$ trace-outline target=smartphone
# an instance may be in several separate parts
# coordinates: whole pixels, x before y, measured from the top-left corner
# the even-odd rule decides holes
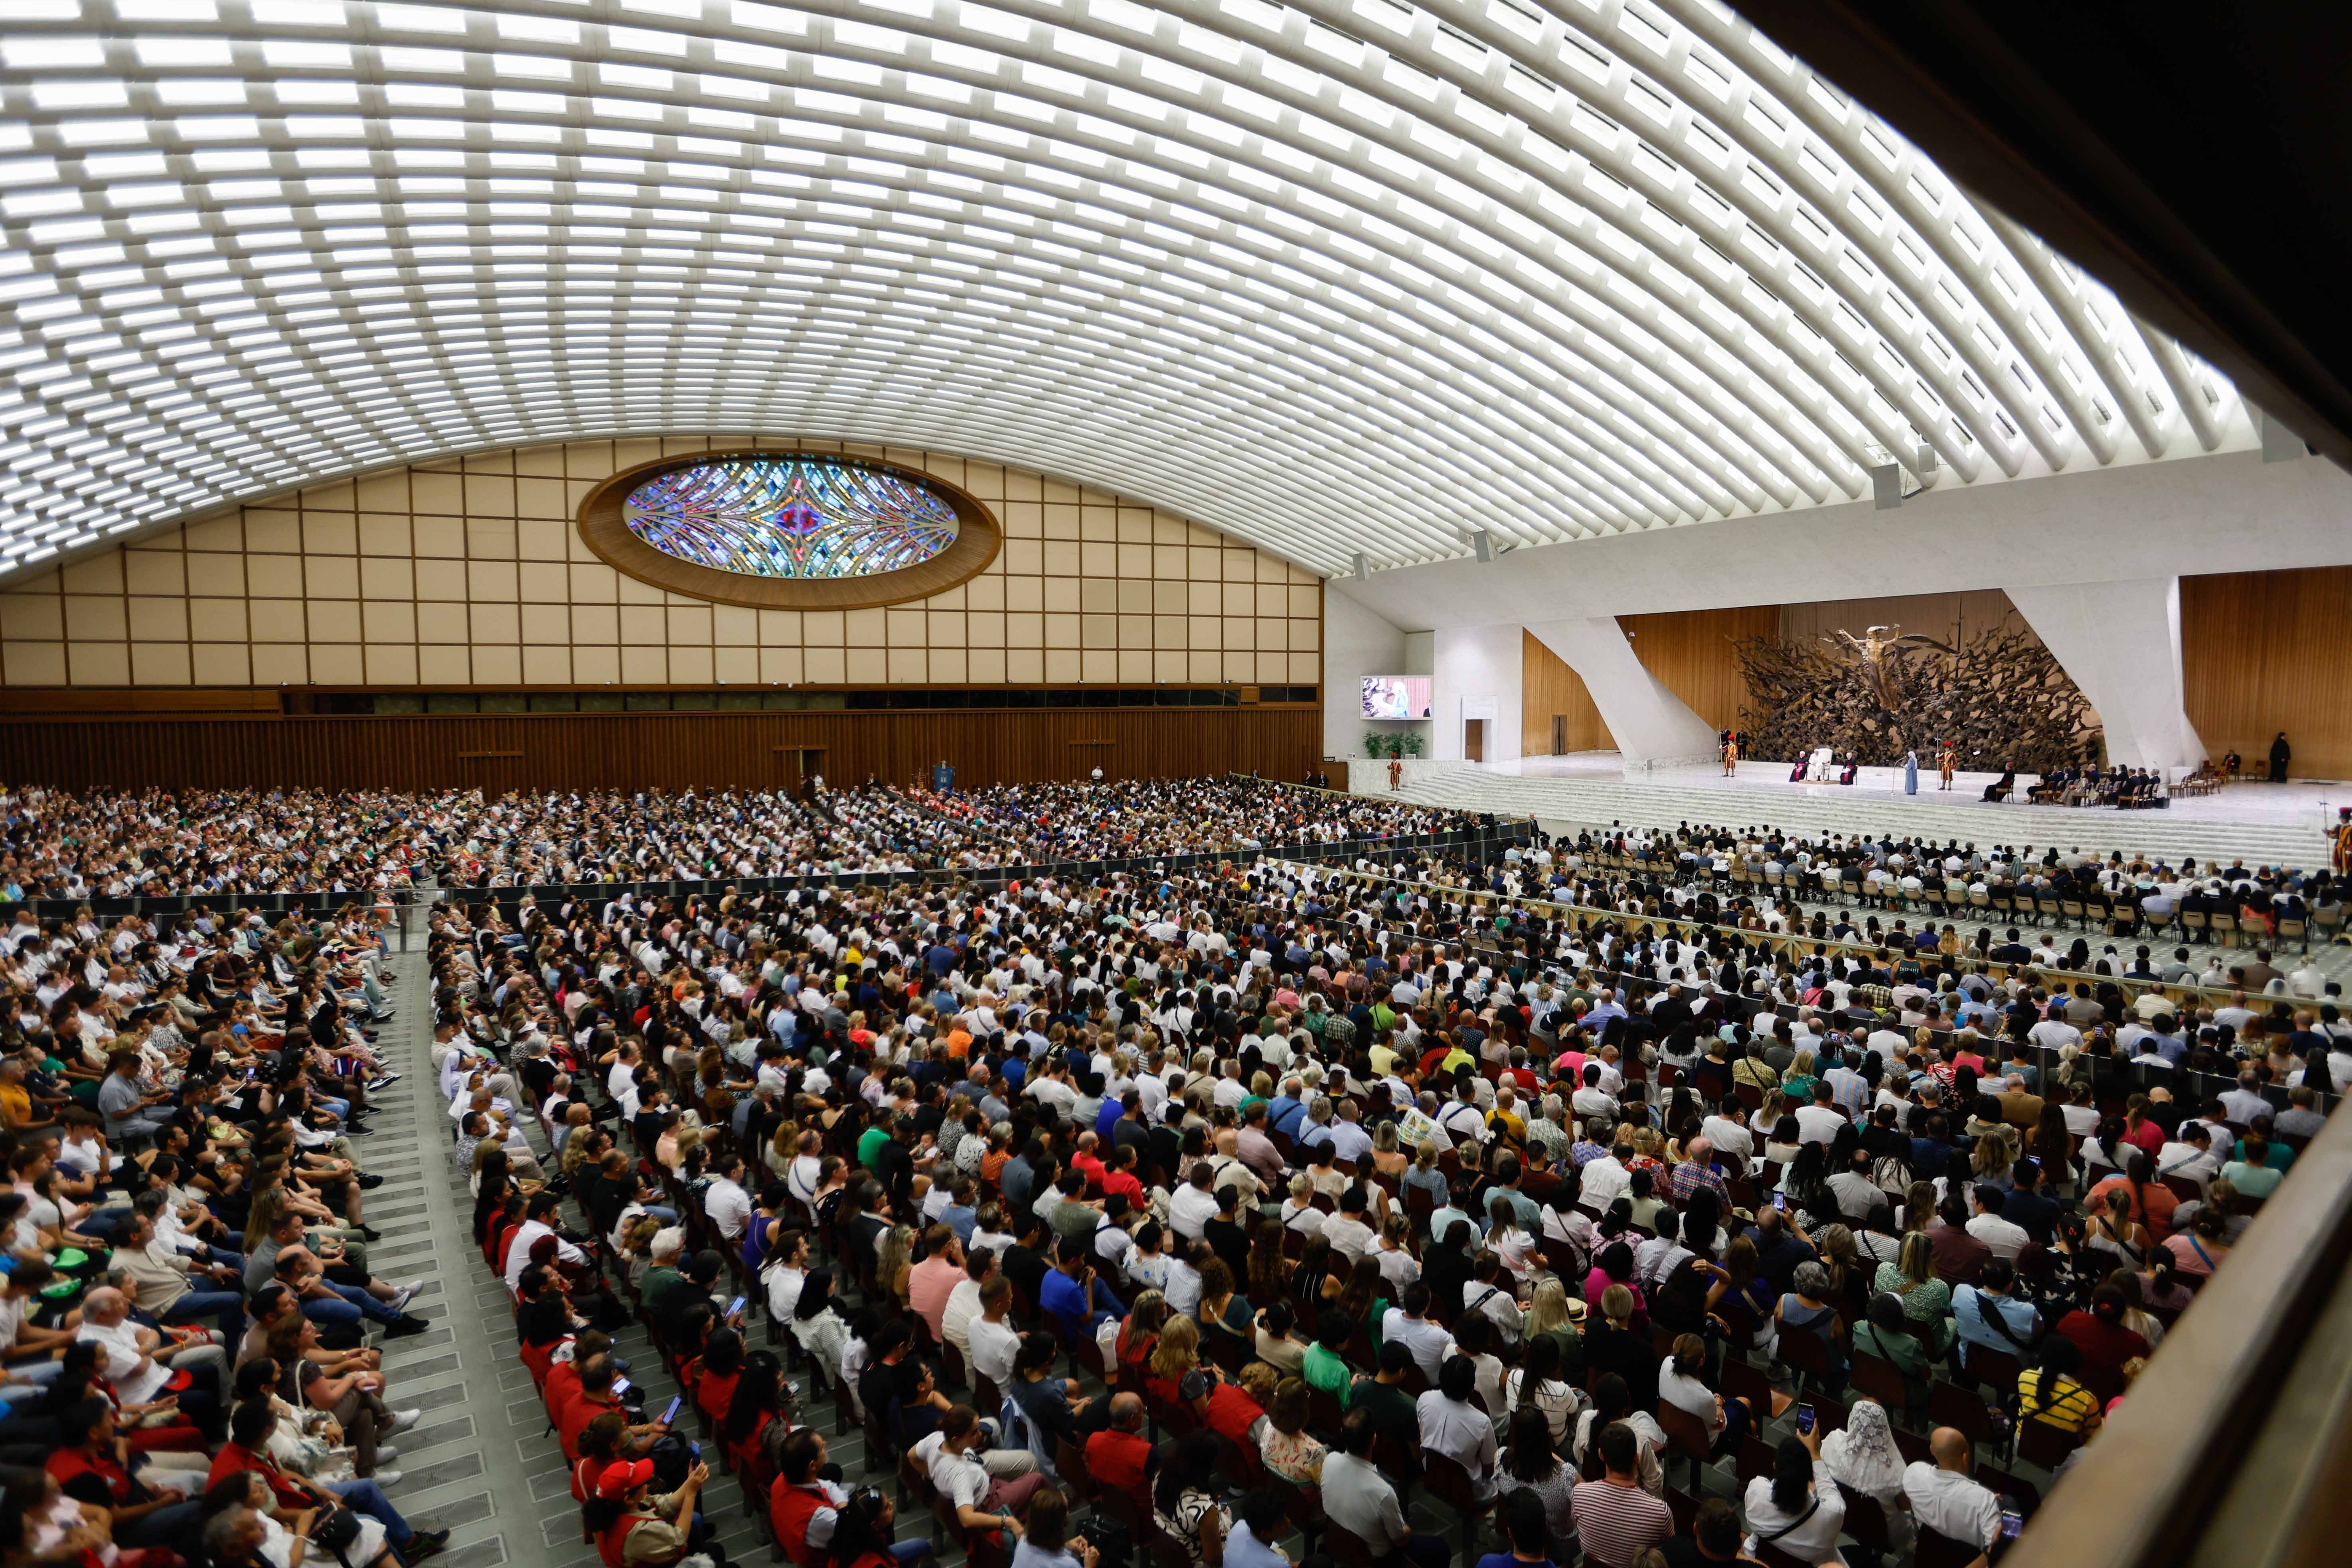
[[[1784,1213],[1787,1211],[1787,1201],[1785,1193],[1775,1191],[1772,1194],[1772,1205],[1775,1210]]]
[[[612,1385],[612,1391],[616,1397],[628,1393],[632,1385],[631,1382],[626,1376],[615,1376]]]
[[[1799,1404],[1795,1415],[1795,1429],[1801,1436],[1811,1436],[1817,1416],[1815,1407],[1811,1402]]]
[[[660,1420],[665,1425],[673,1423],[682,1405],[682,1396],[674,1396],[668,1405]]]
[[[743,1295],[739,1295],[732,1300],[728,1308],[725,1315],[731,1318],[740,1313],[745,1306],[748,1298]]]
[[[2004,1542],[2012,1542],[2019,1536],[2023,1521],[2021,1512],[2012,1509],[2004,1509],[2000,1516],[2000,1539]]]

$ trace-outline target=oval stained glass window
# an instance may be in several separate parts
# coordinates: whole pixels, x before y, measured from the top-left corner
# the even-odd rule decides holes
[[[698,565],[755,577],[797,580],[855,578],[895,571],[929,561],[956,542],[959,517],[945,498],[908,475],[816,455],[715,458],[662,473],[629,492],[622,507],[623,522],[631,533],[664,554]]]

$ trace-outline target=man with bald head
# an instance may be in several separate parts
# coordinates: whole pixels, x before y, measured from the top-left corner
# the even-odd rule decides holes
[[[1145,1485],[1146,1469],[1151,1456],[1151,1445],[1142,1434],[1146,1412],[1141,1397],[1132,1393],[1116,1394],[1108,1407],[1108,1426],[1087,1437],[1084,1450],[1087,1472],[1098,1486],[1137,1496]]]
[[[1934,1429],[1928,1442],[1933,1462],[1915,1461],[1906,1468],[1903,1476],[1904,1491],[1918,1525],[1969,1548],[1988,1552],[1999,1536],[2002,1507],[2000,1496],[1972,1479],[1972,1456],[1968,1437],[1958,1429],[1946,1426]]]

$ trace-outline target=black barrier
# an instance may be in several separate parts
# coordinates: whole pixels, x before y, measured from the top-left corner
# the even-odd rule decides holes
[[[1113,875],[1150,875],[1160,867],[1169,874],[1227,861],[1246,863],[1259,858],[1306,861],[1351,860],[1413,849],[1470,849],[1480,857],[1533,839],[1533,823],[1512,823],[1448,834],[1353,839],[1331,843],[1246,847],[1195,854],[1085,861],[1035,861],[967,868],[828,872],[790,876],[497,887],[408,889],[388,893],[371,890],[112,896],[83,900],[39,899],[0,904],[0,925],[14,921],[17,910],[30,909],[40,921],[72,920],[86,907],[101,925],[127,917],[174,917],[199,905],[216,912],[323,913],[353,902],[383,909],[417,903],[492,904],[517,909],[527,899],[541,906],[582,902],[604,903],[629,893],[638,901],[719,896],[731,889],[745,895],[822,887],[905,886],[953,881],[1003,883],[1041,877],[1087,881]]]

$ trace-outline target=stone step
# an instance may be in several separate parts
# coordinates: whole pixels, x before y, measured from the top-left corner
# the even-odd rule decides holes
[[[2242,822],[2163,811],[2125,813],[2108,810],[1934,801],[1825,785],[1810,792],[1780,786],[1518,776],[1459,763],[1419,763],[1395,795],[1368,769],[1350,769],[1359,794],[1537,818],[1551,823],[1596,827],[1614,822],[1656,828],[1685,822],[1837,833],[1878,832],[1966,842],[2146,855],[2175,864],[2188,858],[2317,868],[2326,863],[2326,850],[2316,823]]]

